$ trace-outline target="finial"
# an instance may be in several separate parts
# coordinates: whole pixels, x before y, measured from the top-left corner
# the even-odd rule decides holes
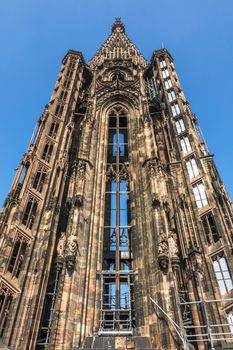
[[[125,27],[123,23],[122,22],[120,17],[116,17],[115,21],[112,26],[112,33],[116,31],[119,31],[125,33]]]

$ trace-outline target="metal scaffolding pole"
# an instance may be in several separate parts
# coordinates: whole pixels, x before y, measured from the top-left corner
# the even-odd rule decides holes
[[[150,299],[159,310],[164,314],[175,330],[178,336],[182,342],[184,350],[188,350],[189,349],[188,342],[187,342],[185,329],[181,329],[181,327],[165,312],[158,304],[155,300],[150,297]]]

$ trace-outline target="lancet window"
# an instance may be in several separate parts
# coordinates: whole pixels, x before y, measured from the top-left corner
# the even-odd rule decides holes
[[[68,92],[63,90],[60,95],[60,99],[64,101],[66,101]]]
[[[43,189],[43,188],[46,178],[47,171],[46,170],[43,166],[39,166],[39,167],[35,176],[33,184],[33,188],[36,190],[41,193]]]
[[[215,221],[214,217],[212,213],[208,213],[208,214],[204,216],[201,218],[203,227],[205,233],[206,239],[209,245],[210,245],[216,242],[220,239],[220,237]]]
[[[129,175],[127,170],[128,150],[127,117],[125,110],[121,107],[116,107],[109,112],[108,123],[107,168],[105,202],[104,237],[103,264],[103,270],[101,274],[101,288],[102,292],[101,303],[101,309],[100,332],[114,332],[118,333],[122,331],[130,332],[132,327],[132,312],[131,291],[132,281],[131,258],[130,233],[130,218],[129,195]]]
[[[73,71],[69,69],[68,68],[66,76],[69,78],[71,78],[73,74]]]
[[[173,87],[171,79],[167,79],[164,81],[165,87],[165,89],[168,90]]]
[[[198,208],[201,208],[207,205],[208,205],[208,203],[205,188],[204,183],[203,185],[202,181],[194,185],[193,186],[193,190],[196,202]]]
[[[1,338],[6,327],[7,319],[8,319],[9,311],[13,298],[13,294],[11,290],[7,287],[5,285],[1,284],[0,287],[0,336]]]
[[[165,78],[169,77],[169,73],[168,69],[166,69],[162,70],[163,79],[164,78]]]
[[[32,228],[35,218],[38,205],[38,203],[36,199],[30,196],[26,206],[22,219],[22,224],[27,227],[27,228],[32,229]]]
[[[66,79],[63,84],[63,85],[65,88],[69,88],[70,84],[70,80]]]
[[[55,139],[56,139],[57,134],[59,126],[59,123],[53,122],[50,127],[49,134],[49,136]]]
[[[179,134],[180,134],[186,130],[185,125],[183,119],[184,118],[178,118],[175,123],[178,135]]]
[[[30,164],[28,161],[23,167],[21,172],[17,186],[15,190],[14,197],[17,199],[19,197],[23,184],[24,181],[26,177],[28,169],[30,165]]]
[[[160,68],[165,68],[166,66],[166,62],[164,58],[161,58],[159,64]]]
[[[178,115],[179,113],[180,115],[180,109],[178,104],[176,103],[171,106],[172,113],[174,117]]]
[[[55,113],[56,116],[61,117],[61,116],[63,112],[64,107],[65,106],[58,104],[56,108]]]
[[[189,158],[186,162],[186,164],[188,172],[190,179],[192,179],[199,175],[199,169],[197,165],[197,163],[195,157],[193,157]]]
[[[44,149],[42,155],[42,159],[46,161],[45,162],[49,163],[51,159],[51,155],[53,150],[53,144],[48,142],[47,142],[44,147]]]
[[[224,294],[230,292],[233,288],[233,283],[229,268],[225,257],[223,253],[220,254],[212,258],[214,270],[221,294]]]
[[[169,102],[171,102],[175,100],[176,98],[175,92],[176,91],[172,90],[171,91],[167,93],[168,98]]]
[[[14,276],[18,278],[20,273],[25,256],[25,254],[27,246],[27,242],[25,238],[22,235],[18,234],[14,242],[10,256],[8,265],[7,270]]]
[[[185,136],[181,138],[180,141],[181,147],[184,154],[191,152],[192,150],[190,142],[188,136]]]

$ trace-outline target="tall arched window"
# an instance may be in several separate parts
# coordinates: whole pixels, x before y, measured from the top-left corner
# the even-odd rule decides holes
[[[122,107],[118,106],[113,108],[109,114],[108,131],[107,160],[107,171],[105,201],[104,236],[103,263],[103,270],[101,274],[101,285],[102,289],[100,331],[104,333],[113,332],[119,333],[124,332],[131,333],[132,325],[132,315],[131,288],[132,282],[131,259],[130,236],[130,218],[129,195],[129,177],[127,169],[128,153],[127,114]]]
[[[127,118],[126,114],[124,110],[120,109],[119,111],[114,110],[110,112],[109,118],[108,141],[108,152],[107,163],[116,163],[117,153],[118,150],[119,152],[119,163],[124,163],[128,158],[128,149],[127,126]]]

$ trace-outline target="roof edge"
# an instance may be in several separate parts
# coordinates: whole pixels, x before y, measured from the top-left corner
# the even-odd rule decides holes
[[[82,52],[74,50],[69,50],[63,58],[62,61],[63,64],[65,60],[69,55],[75,55],[81,58],[82,61],[85,66],[87,64],[83,56]]]

